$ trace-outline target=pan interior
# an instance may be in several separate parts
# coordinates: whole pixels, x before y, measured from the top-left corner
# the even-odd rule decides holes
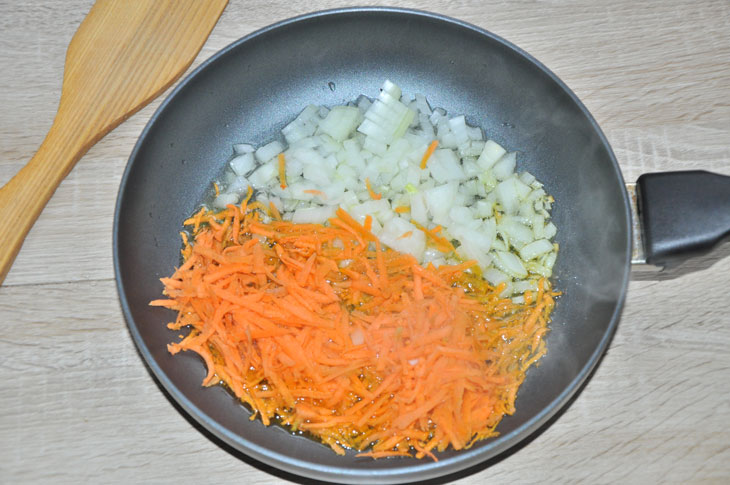
[[[180,85],[152,119],[135,147],[122,182],[115,221],[114,256],[121,301],[132,335],[155,376],[188,413],[223,440],[252,457],[299,475],[342,481],[385,481],[418,480],[453,472],[489,458],[527,436],[556,411],[580,385],[605,349],[618,318],[628,274],[629,227],[623,181],[611,150],[589,114],[561,82],[519,49],[480,29],[428,14],[388,9],[351,9],[311,15],[265,29],[224,49]],[[384,79],[392,79],[408,93],[424,93],[434,107],[444,107],[451,115],[466,114],[468,123],[482,127],[487,135],[511,150],[519,150],[518,169],[532,171],[556,199],[553,215],[561,248],[555,271],[555,283],[564,293],[554,313],[547,354],[539,367],[531,369],[517,399],[517,413],[500,423],[500,437],[478,443],[469,451],[441,453],[439,463],[406,459],[371,460],[337,456],[320,444],[247,419],[249,413],[221,388],[201,388],[205,367],[195,355],[169,356],[165,345],[177,337],[164,326],[174,316],[167,310],[147,306],[163,289],[158,278],[169,275],[179,262],[181,222],[195,210],[229,158],[233,142],[263,143],[277,136],[280,129],[309,104],[340,105],[362,94],[375,97]]]

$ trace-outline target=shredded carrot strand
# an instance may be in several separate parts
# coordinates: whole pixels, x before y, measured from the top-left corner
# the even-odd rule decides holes
[[[167,325],[172,330],[190,329],[182,339],[168,345],[169,352],[191,351],[199,355],[207,368],[204,385],[222,384],[254,410],[251,419],[259,417],[266,426],[275,420],[293,430],[305,430],[342,455],[350,448],[367,457],[412,456],[437,460],[437,453],[450,447],[459,450],[498,433],[495,429],[504,415],[513,414],[515,397],[528,369],[547,351],[544,340],[556,293],[544,279],[522,304],[499,296],[504,286],[493,287],[472,270],[474,262],[423,268],[412,256],[382,247],[371,231],[372,217],[362,225],[340,208],[327,225],[294,223],[281,220],[272,206],[273,221],[264,224],[258,211],[267,207],[250,201],[251,192],[240,207],[232,205],[217,213],[203,209],[187,220],[188,232],[183,234],[183,262],[171,277],[162,279],[165,298],[149,302],[178,312],[175,321]],[[422,230],[436,238],[439,230]]]
[[[371,215],[367,214],[364,221],[363,228],[366,232],[371,232],[373,219]]]
[[[398,206],[394,208],[394,211],[397,213],[406,213],[411,211],[410,207],[406,206]]]
[[[428,161],[436,149],[438,145],[438,140],[433,140],[429,145],[421,160],[420,167],[421,169],[425,169]]]
[[[383,197],[381,193],[376,193],[372,188],[369,178],[366,178],[366,186],[369,194],[371,198],[375,200],[379,200]]]
[[[446,253],[450,252],[455,251],[453,244],[446,238],[437,234],[442,230],[441,226],[437,226],[430,230],[424,227],[412,219],[411,222],[415,227],[423,232],[426,236],[428,241],[436,247],[440,251]]]
[[[286,174],[286,162],[284,152],[278,154],[277,158],[278,164],[278,171],[280,183],[280,187],[283,189],[287,189]]]
[[[302,192],[306,193],[319,196],[324,199],[326,199],[327,198],[325,193],[319,190],[313,189],[307,189],[309,190],[305,190]]]
[[[276,220],[281,221],[282,217],[278,209],[275,204],[271,201],[270,200],[269,205],[270,213]],[[237,238],[238,237],[234,237],[231,239],[236,240]]]

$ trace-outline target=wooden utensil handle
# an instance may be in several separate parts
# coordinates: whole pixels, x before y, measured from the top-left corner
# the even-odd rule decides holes
[[[39,150],[27,165],[0,190],[0,285],[4,279],[32,225],[62,180],[92,145],[120,123],[160,94],[176,80],[193,61],[225,7],[227,0],[98,0],[77,30],[67,50],[61,99],[54,123]]]
[[[0,191],[0,283],[1,285],[18,253],[28,232],[64,177],[68,174],[75,164],[93,144],[97,140],[83,140],[83,137],[73,137],[69,129],[59,128],[60,123],[55,122],[36,154],[32,158]]]

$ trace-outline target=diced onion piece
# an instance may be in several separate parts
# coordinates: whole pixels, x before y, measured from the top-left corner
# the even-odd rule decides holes
[[[238,203],[239,195],[235,193],[226,192],[228,193],[222,193],[215,198],[212,205],[216,208],[221,209],[225,208],[228,204],[234,204]]]
[[[478,159],[477,162],[483,170],[488,170],[507,152],[504,148],[492,140],[488,140],[485,145],[483,150]]]
[[[553,246],[551,242],[546,239],[539,239],[522,247],[519,252],[522,259],[528,261],[536,258],[553,250]]]
[[[522,281],[518,281],[513,283],[512,289],[514,293],[522,294],[526,291],[538,291],[538,286],[537,281],[533,280],[524,280]]]
[[[526,263],[526,267],[530,273],[537,274],[544,277],[549,278],[552,274],[552,270],[534,261]]]
[[[482,131],[480,127],[475,127],[467,126],[467,131],[469,138],[473,141],[477,141],[481,142],[483,139],[483,135]],[[484,144],[485,143],[482,143],[482,149]],[[481,154],[481,149],[480,152]],[[474,155],[477,156],[479,155]]]
[[[246,152],[242,154],[233,158],[229,163],[230,167],[236,174],[240,176],[244,176],[253,170],[256,164],[253,154],[250,152]]]
[[[401,98],[401,90],[399,86],[386,78],[381,88],[382,90],[397,99]]]
[[[522,172],[519,177],[522,182],[528,185],[532,186],[532,185],[536,180],[536,178],[531,173],[527,172]]]
[[[393,217],[384,224],[378,236],[383,243],[395,250],[410,254],[420,260],[422,259],[425,248],[425,234],[419,230],[412,224],[400,217]]]
[[[249,181],[254,189],[262,189],[267,187],[278,175],[278,165],[275,159],[272,159],[264,164],[259,166],[249,177]]]
[[[515,214],[519,206],[519,199],[516,188],[514,178],[508,178],[496,186],[495,191],[498,200],[503,209],[506,214]]]
[[[525,278],[527,275],[527,271],[519,258],[511,252],[503,251],[496,251],[495,263],[501,270],[515,278]]]
[[[496,162],[492,168],[494,174],[497,179],[498,180],[502,181],[506,179],[511,176],[514,172],[516,164],[516,152],[512,152],[507,154],[500,158],[498,162]]]
[[[336,211],[336,207],[330,206],[322,206],[318,207],[314,207],[298,208],[293,212],[291,221],[295,223],[311,223],[322,224],[326,222],[329,218],[334,217]]]
[[[459,146],[469,141],[469,137],[464,115],[449,119],[449,126],[455,138],[456,145]]]
[[[365,342],[365,338],[364,334],[361,329],[357,328],[355,328],[350,334],[350,338],[353,345],[361,345]]]
[[[387,145],[384,141],[378,140],[370,136],[368,136],[365,141],[363,145],[364,149],[369,151],[374,154],[383,156],[387,151]]]
[[[530,243],[534,240],[534,235],[532,230],[523,224],[512,218],[504,217],[502,221],[499,224],[499,229],[504,231],[511,240],[520,242],[520,247]]]
[[[427,165],[433,178],[439,183],[444,183],[450,181],[459,181],[466,180],[466,176],[463,170],[456,154],[453,150],[447,149],[436,149],[432,155]]]
[[[283,151],[283,145],[278,141],[273,141],[263,146],[256,150],[255,155],[257,160],[262,163],[266,162],[271,159],[275,157]]]
[[[380,199],[378,200],[368,200],[357,205],[350,207],[349,211],[351,216],[360,223],[364,222],[367,215],[378,218],[381,223],[393,216],[388,217],[388,214],[392,214],[390,203],[387,199]]]
[[[548,239],[549,239],[553,238],[556,234],[557,233],[557,229],[555,225],[551,222],[545,226],[543,233],[543,236]]]
[[[516,176],[513,177],[513,179],[518,198],[521,201],[525,200],[529,195],[532,190],[531,187],[525,184]],[[529,207],[529,202],[525,204]]]
[[[233,144],[233,150],[235,154],[238,154],[251,153],[255,151],[255,147],[250,144],[241,143],[237,144]]]
[[[325,119],[320,122],[319,129],[330,136],[335,140],[339,142],[343,141],[351,135],[362,120],[362,116],[358,108],[347,106],[335,106],[330,111]]]
[[[494,268],[489,268],[482,273],[484,277],[491,285],[496,286],[500,284],[500,283],[510,281],[510,277],[505,273]]]
[[[393,83],[386,80],[378,97],[364,114],[365,119],[357,130],[378,142],[389,144],[403,136],[415,117],[415,112],[400,102],[400,89]]]
[[[458,224],[466,226],[473,222],[478,222],[473,219],[472,214],[468,207],[462,206],[455,206],[450,209],[449,214],[450,219],[454,222]]]
[[[234,179],[228,186],[226,190],[227,193],[233,193],[238,195],[238,196],[247,190],[250,185],[249,181],[244,177],[239,176]]]
[[[410,201],[410,212],[411,218],[422,226],[426,226],[428,223],[428,217],[425,199],[422,193],[411,194]]]
[[[446,217],[453,204],[457,191],[457,186],[454,182],[433,187],[424,191],[424,195],[427,207],[433,219],[437,221]]]
[[[556,261],[557,256],[557,252],[552,252],[547,255],[543,264],[543,266],[550,270],[552,270],[553,267]]]
[[[422,94],[415,94],[415,99],[416,105],[418,110],[426,116],[430,116],[432,112],[427,100]]]
[[[456,226],[451,229],[451,233],[457,238],[460,244],[459,248],[459,252],[469,259],[473,259],[477,261],[481,267],[485,267],[489,265],[492,258],[487,254],[491,246],[491,242],[482,237],[482,232],[476,229],[472,229],[462,226]]]
[[[532,227],[534,239],[541,239],[545,237],[544,233],[545,225],[545,220],[544,216],[535,214],[532,218]]]

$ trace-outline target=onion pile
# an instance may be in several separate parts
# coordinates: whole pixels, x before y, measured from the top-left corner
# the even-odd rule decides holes
[[[553,199],[532,174],[516,171],[517,154],[484,137],[481,128],[467,125],[464,116],[449,117],[442,108],[432,109],[423,95],[404,96],[396,84],[386,80],[374,102],[363,95],[353,102],[331,108],[309,105],[281,131],[283,138],[258,147],[245,143],[233,145],[234,155],[220,185],[220,192],[212,203],[215,209],[238,203],[251,186],[256,199],[266,205],[275,204],[283,219],[304,223],[326,223],[340,206],[362,224],[371,215],[373,233],[385,246],[414,256],[423,264],[447,264],[476,259],[485,279],[494,285],[505,283],[503,295],[521,303],[525,290],[536,291],[540,278],[551,276],[559,247],[553,240],[558,228],[549,220]],[[431,243],[426,231],[437,233],[452,242],[453,251]],[[422,169],[425,154],[434,141],[439,142]],[[279,166],[283,152],[285,181],[281,180]]]

